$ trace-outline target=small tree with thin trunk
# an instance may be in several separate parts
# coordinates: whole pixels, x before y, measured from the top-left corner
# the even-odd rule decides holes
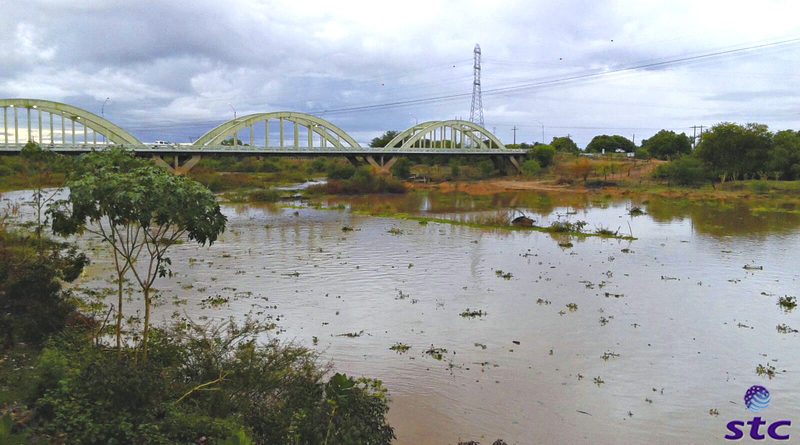
[[[132,273],[143,295],[145,310],[142,337],[142,352],[146,358],[149,334],[153,284],[158,277],[171,276],[169,268],[171,263],[166,251],[184,236],[203,245],[213,243],[224,229],[226,221],[213,194],[205,187],[185,177],[172,175],[152,165],[138,166],[132,163],[126,168],[118,168],[111,163],[108,167],[85,172],[75,181],[70,182],[70,196],[52,210],[54,232],[62,234],[80,233],[85,230],[97,234],[112,247],[119,284],[119,305],[117,317],[117,341],[119,346],[122,315],[122,281],[128,270]]]

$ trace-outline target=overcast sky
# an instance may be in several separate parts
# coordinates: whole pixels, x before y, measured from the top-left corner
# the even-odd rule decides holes
[[[238,114],[287,110],[313,113],[335,123],[364,144],[386,130],[403,130],[418,121],[470,118],[473,46],[478,42],[482,50],[482,82],[485,126],[507,144],[513,142],[512,126],[518,126],[517,141],[533,142],[569,134],[582,148],[597,134],[621,134],[638,142],[663,128],[691,134],[693,125],[709,126],[722,121],[767,123],[772,130],[800,129],[800,4],[796,1],[601,1],[476,2],[406,1],[324,2],[240,0],[149,1],[11,0],[4,2],[0,19],[0,43],[5,50],[0,69],[0,98],[36,98],[64,102],[98,114],[107,96],[104,115],[145,142],[161,138],[184,143]]]

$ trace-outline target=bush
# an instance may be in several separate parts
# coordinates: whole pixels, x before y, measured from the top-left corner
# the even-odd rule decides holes
[[[354,176],[355,171],[355,167],[348,163],[349,164],[334,163],[329,165],[326,173],[328,179],[349,179]]]
[[[15,234],[0,230],[0,350],[12,347],[19,342],[38,344],[54,333],[58,332],[64,328],[69,318],[75,312],[75,306],[69,294],[62,290],[60,281],[74,281],[88,262],[86,256],[66,246],[47,239],[37,239],[24,234]]]
[[[313,194],[350,194],[373,193],[406,193],[405,185],[400,181],[393,178],[382,175],[376,175],[369,166],[362,166],[355,169],[353,173],[349,179],[338,180],[329,178],[327,183],[308,187],[307,192]]]
[[[550,145],[537,145],[528,152],[529,158],[536,160],[543,169],[551,165],[552,165],[554,156],[556,151],[555,148]]]
[[[394,437],[393,429],[384,421],[389,404],[381,382],[368,379],[352,379],[338,373],[326,381],[324,368],[318,365],[316,354],[300,347],[282,346],[274,340],[260,345],[254,340],[265,328],[251,322],[241,326],[230,324],[214,327],[183,324],[153,332],[148,359],[144,361],[125,351],[121,354],[78,337],[66,335],[54,340],[27,366],[15,372],[6,372],[7,367],[1,367],[0,384],[5,386],[14,381],[25,382],[20,399],[11,402],[33,407],[23,433],[36,437],[61,437],[62,442],[88,444],[126,443],[195,443],[203,436],[210,443],[221,443],[233,437],[251,439],[256,443],[321,443],[336,444],[366,443],[389,444]]]
[[[453,158],[449,161],[448,165],[450,168],[451,175],[454,179],[455,178],[461,175],[460,168],[460,163],[458,159],[454,158]]]
[[[413,164],[409,159],[405,157],[400,157],[395,163],[390,170],[395,177],[400,178],[408,178],[411,174],[410,169]]]
[[[523,162],[521,166],[523,174],[530,176],[534,176],[540,173],[541,167],[538,161],[533,159],[530,159]]]
[[[277,190],[269,189],[264,189],[251,192],[248,196],[248,200],[252,202],[274,202],[278,201],[281,197],[281,192]]]
[[[709,174],[702,161],[691,156],[683,156],[676,160],[660,166],[653,173],[656,178],[664,179],[671,183],[679,185],[695,185],[703,182],[709,179]]]
[[[478,164],[478,168],[480,171],[482,176],[486,177],[491,175],[495,169],[494,163],[491,160],[487,159],[479,162]]]

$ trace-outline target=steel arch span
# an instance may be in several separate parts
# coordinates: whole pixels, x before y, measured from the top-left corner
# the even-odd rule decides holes
[[[278,120],[279,129],[278,146],[283,148],[286,144],[285,139],[285,121],[293,123],[293,143],[289,146],[300,147],[299,126],[305,127],[306,133],[306,147],[313,147],[316,141],[313,135],[317,134],[321,147],[327,147],[329,143],[334,148],[345,150],[350,149],[360,149],[361,147],[354,139],[343,130],[330,122],[315,116],[303,113],[283,111],[285,112],[258,113],[240,117],[224,123],[209,131],[194,142],[194,146],[218,146],[229,137],[238,140],[242,140],[238,135],[241,130],[248,128],[250,145],[254,145],[253,126],[264,121],[264,133],[265,147],[270,147],[270,141],[269,120]]]
[[[431,121],[416,125],[398,134],[387,144],[387,148],[407,149],[412,148],[429,148],[434,149],[439,148],[492,149],[505,150],[505,146],[491,133],[484,128],[472,122],[460,120],[450,120],[446,121]]]
[[[105,140],[99,141],[102,146],[110,143],[130,146],[138,148],[145,146],[140,141],[126,131],[109,121],[88,111],[69,105],[57,102],[35,99],[20,99],[0,99],[0,107],[3,111],[3,133],[2,138],[6,145],[12,142],[16,144],[34,141],[40,144],[48,143],[52,145],[60,144],[67,145],[69,136],[71,135],[70,145],[76,146],[76,133],[80,139],[80,133],[75,132],[75,124],[82,128],[82,140],[84,146],[98,145],[97,134],[104,136]],[[23,133],[19,127],[19,110],[25,110],[27,114],[26,120],[27,134]],[[9,136],[9,109],[13,117],[13,136]],[[43,121],[43,113],[49,114],[49,124]],[[58,116],[59,127],[54,127],[54,116]],[[38,119],[34,119],[31,115],[32,110],[38,113]],[[69,130],[65,127],[67,121],[71,122]],[[20,139],[20,135],[26,136],[24,140]],[[36,127],[31,126],[33,122],[37,123]],[[89,141],[90,129],[92,141]]]

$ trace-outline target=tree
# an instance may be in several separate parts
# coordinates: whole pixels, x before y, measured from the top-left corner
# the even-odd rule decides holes
[[[575,142],[569,137],[554,137],[550,144],[550,145],[554,147],[556,151],[560,152],[573,153],[578,153],[580,150]]]
[[[724,182],[726,178],[730,177],[734,180],[741,176],[750,176],[765,168],[772,145],[772,137],[765,125],[751,123],[744,126],[731,123],[721,123],[716,125],[708,132],[703,134],[700,141],[693,154],[699,159]]]
[[[384,134],[378,137],[372,139],[370,143],[370,147],[385,147],[399,132],[392,130],[384,132]]]
[[[606,153],[614,153],[617,149],[621,149],[627,152],[634,152],[636,148],[635,144],[633,142],[622,136],[616,135],[612,136],[604,135],[600,135],[594,137],[586,147],[587,152]]]
[[[550,145],[541,144],[537,145],[528,151],[528,157],[537,161],[542,168],[546,168],[552,164],[556,149]]]
[[[64,235],[87,231],[98,235],[114,250],[120,282],[126,271],[131,271],[142,292],[145,306],[145,315],[142,338],[143,354],[146,358],[152,300],[151,290],[156,278],[171,275],[169,268],[171,261],[166,255],[168,248],[185,235],[200,244],[213,243],[225,227],[226,219],[221,213],[215,197],[207,188],[183,176],[176,176],[150,165],[136,167],[126,171],[110,163],[104,168],[85,172],[69,183],[70,195],[51,210],[54,232]],[[121,323],[121,307],[118,307],[118,324]],[[146,257],[141,262],[138,257],[142,254]]]
[[[796,179],[800,170],[800,132],[795,132],[791,130],[786,130],[776,133],[773,137],[773,145],[771,150],[765,167],[767,175],[772,175],[776,180],[781,179]]]
[[[594,171],[594,167],[588,160],[584,158],[577,161],[569,167],[570,172],[576,177],[582,178],[585,183],[589,175]]]
[[[410,169],[413,164],[407,157],[400,157],[390,169],[393,176],[400,178],[408,178],[411,174]]]
[[[656,159],[667,160],[674,159],[684,154],[689,154],[691,151],[691,139],[683,133],[677,135],[674,131],[661,130],[650,138],[642,141],[642,148],[647,150],[650,155]]]
[[[22,149],[20,153],[22,157],[30,166],[28,176],[29,185],[33,190],[33,200],[31,203],[36,213],[36,218],[35,235],[40,246],[38,252],[42,253],[42,236],[43,228],[47,225],[48,221],[46,213],[46,209],[49,204],[53,202],[56,196],[61,191],[60,187],[53,190],[46,190],[47,185],[53,182],[53,172],[50,167],[57,161],[60,155],[48,150],[44,150],[34,142],[28,142]]]

